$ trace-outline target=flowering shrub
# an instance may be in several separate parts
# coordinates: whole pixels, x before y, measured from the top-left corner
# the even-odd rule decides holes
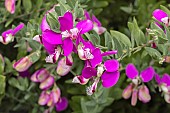
[[[114,111],[124,113],[132,109],[133,112],[159,112],[159,107],[150,110],[149,107],[156,102],[162,105],[169,105],[170,101],[170,80],[169,69],[170,57],[169,52],[170,41],[169,20],[170,10],[162,5],[158,9],[154,9],[164,2],[149,2],[149,4],[156,5],[150,12],[149,19],[143,19],[150,24],[140,23],[142,19],[140,16],[142,4],[147,7],[148,5],[141,0],[136,0],[136,2],[128,7],[120,7],[121,10],[131,15],[138,10],[137,19],[129,17],[128,28],[121,26],[123,30],[119,29],[115,30],[107,25],[110,21],[99,16],[99,20],[95,14],[101,14],[103,9],[107,13],[108,6],[115,4],[108,0],[86,0],[57,0],[47,1],[39,0],[35,1],[31,0],[3,0],[2,11],[0,23],[4,26],[0,27],[1,33],[0,40],[1,44],[0,57],[0,112],[49,113],[62,112],[71,113],[96,113],[103,112],[110,113]],[[138,9],[132,8],[137,4]],[[146,109],[140,109],[144,105]],[[121,108],[125,105],[125,109]],[[137,103],[137,100],[142,101]],[[10,25],[17,25],[16,27]],[[169,109],[168,106],[165,111]],[[139,20],[139,26],[137,22]],[[111,10],[109,14],[111,15]]]

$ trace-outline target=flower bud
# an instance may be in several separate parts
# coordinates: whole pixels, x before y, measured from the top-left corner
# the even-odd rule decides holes
[[[38,101],[39,105],[46,105],[50,98],[50,96],[46,91],[42,91],[41,95],[40,96]]]
[[[31,80],[34,82],[42,82],[47,79],[50,75],[48,71],[47,70],[43,68],[43,69],[38,70],[31,76]]]
[[[54,84],[55,80],[53,76],[49,76],[47,79],[42,82],[41,81],[40,88],[40,89],[45,90],[49,89],[53,84]]]
[[[22,72],[27,70],[32,64],[32,63],[31,59],[27,56],[25,57],[24,57],[19,60],[13,64],[13,68],[17,70],[18,72]]]
[[[87,95],[91,95],[96,91],[99,80],[99,78],[96,78],[94,82],[91,86],[87,87],[86,91]]]
[[[7,33],[5,37],[1,36],[0,37],[0,42],[6,45],[7,44],[13,41],[14,39],[14,35],[13,37],[12,33],[9,33],[8,35]]]
[[[149,89],[144,85],[145,86],[141,86],[139,89],[139,100],[143,102],[144,103],[146,103],[150,101],[151,99],[151,97],[149,93]]]
[[[16,0],[5,0],[5,6],[8,12],[9,11],[12,15],[15,11],[15,4]]]
[[[49,55],[49,56],[46,57],[45,61],[49,63],[56,63],[58,60],[61,52],[61,48],[59,46],[57,49],[56,48],[54,53]]]
[[[75,76],[72,81],[74,83],[78,83],[82,85],[84,85],[90,80],[85,78],[82,76]]]
[[[132,94],[133,88],[133,84],[129,84],[124,90],[122,94],[122,97],[125,99],[129,99]]]
[[[131,104],[133,106],[135,106],[137,102],[138,94],[138,90],[136,89],[134,89],[132,93]]]
[[[164,97],[165,101],[170,104],[170,94],[166,93],[165,92]]]
[[[61,59],[58,63],[57,69],[56,70],[58,75],[63,76],[67,74],[68,74],[71,69],[72,65],[71,67],[71,62],[73,62],[71,55],[67,57],[69,58],[68,59],[64,58]],[[70,65],[67,65],[68,64]]]

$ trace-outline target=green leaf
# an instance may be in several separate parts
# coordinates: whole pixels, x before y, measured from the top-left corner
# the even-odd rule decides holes
[[[36,8],[39,9],[40,9],[41,5],[42,7],[43,1],[44,0],[37,0],[36,3]]]
[[[31,59],[32,63],[34,63],[39,60],[40,56],[41,56],[41,52],[38,50],[34,52],[27,56]]]
[[[66,0],[67,4],[73,9],[74,9],[76,2],[76,0]]]
[[[0,75],[0,95],[5,93],[5,88],[6,84],[5,79],[6,81],[6,77],[2,75]]]
[[[22,0],[24,8],[25,8],[26,12],[28,12],[32,10],[32,4],[31,0]]]
[[[114,50],[115,49],[115,45],[113,39],[113,38],[107,30],[104,34],[105,40],[105,47],[108,47],[108,50]]]
[[[129,47],[131,47],[131,43],[128,37],[122,33],[117,31],[112,30],[110,31],[111,35],[112,36],[118,40],[122,45]]]
[[[145,49],[151,57],[155,58],[159,60],[160,60],[161,56],[160,52],[155,49],[154,49],[150,47],[145,47]]]
[[[3,74],[5,65],[4,59],[2,55],[0,53],[0,74]]]
[[[69,5],[68,5],[62,0],[56,0],[59,2],[61,11],[61,16],[62,14],[63,16],[66,11],[71,9]]]

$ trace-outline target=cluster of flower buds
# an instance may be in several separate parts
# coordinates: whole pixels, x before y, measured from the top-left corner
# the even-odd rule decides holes
[[[155,74],[155,79],[158,84],[159,91],[161,92],[162,91],[164,98],[167,103],[170,103],[170,75],[166,74],[163,75],[162,78],[157,74]]]
[[[59,88],[55,85],[55,80],[54,76],[50,75],[50,73],[45,69],[44,68],[37,70],[31,77],[31,81],[35,82],[40,83],[40,86],[39,87],[42,91],[41,95],[40,95],[38,103],[41,105],[46,105],[50,108],[46,111],[50,111],[55,105],[57,111],[61,111],[66,109],[68,105],[68,102],[66,98],[65,97],[61,97],[61,93]],[[52,90],[50,90],[52,86],[53,86]]]
[[[124,90],[122,94],[122,95],[124,99],[129,99],[132,95],[131,101],[131,105],[134,106],[135,106],[137,102],[137,98],[138,99],[144,103],[146,103],[150,101],[151,99],[151,97],[149,93],[149,90],[146,85],[143,84],[146,83],[150,81],[151,81],[155,74],[155,72],[153,68],[151,66],[142,71],[139,75],[139,73],[135,66],[132,64],[128,64],[126,68],[126,74],[128,78],[132,80],[132,84],[131,82]]]

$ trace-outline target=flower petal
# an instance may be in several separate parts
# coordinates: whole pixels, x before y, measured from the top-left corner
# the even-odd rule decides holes
[[[83,21],[78,22],[76,26],[76,29],[77,27],[80,31],[80,34],[83,34],[93,29],[93,24],[91,20],[81,20]]]
[[[14,27],[13,34],[14,35],[21,30],[24,26],[24,24],[22,23],[20,24],[15,28]]]
[[[96,15],[92,15],[92,21],[96,23],[98,27],[101,27],[101,22],[94,16]]]
[[[104,62],[104,65],[107,72],[113,72],[118,70],[119,68],[119,62],[117,60],[111,59],[113,60],[108,60]]]
[[[56,104],[56,110],[58,111],[62,111],[66,109],[68,105],[68,101],[66,97],[62,97],[61,99],[60,97],[60,101]]]
[[[102,62],[102,58],[101,53],[99,48],[96,48],[92,53],[92,55],[95,57],[92,59],[90,59],[90,62],[93,68],[94,68],[99,64]]]
[[[42,38],[42,42],[46,50],[49,54],[53,54],[55,51],[55,49],[57,45],[48,43],[44,38]]]
[[[50,26],[48,24],[46,20],[46,13],[45,16],[44,16],[40,25],[40,27],[42,31],[43,32],[48,29],[49,30],[50,30]]]
[[[58,33],[56,33],[51,30],[45,30],[42,34],[43,39],[45,40],[50,44],[62,44],[62,35]]]
[[[87,79],[91,78],[92,76],[96,76],[97,74],[97,72],[95,68],[89,67],[85,67],[82,71],[82,76]]]
[[[155,73],[154,69],[150,66],[150,67],[147,68],[141,72],[140,76],[143,82],[149,82],[153,77]]]
[[[5,0],[5,6],[7,10],[8,11],[12,14],[16,13],[15,12],[15,4],[16,0]]]
[[[122,97],[125,99],[129,99],[132,94],[133,88],[133,84],[132,83],[128,85],[124,90],[122,94]]]
[[[63,15],[65,16],[61,16],[58,18],[60,25],[60,29],[61,31],[65,31],[68,30],[68,31],[73,28],[73,16],[71,12],[69,11],[68,11]]]
[[[109,88],[115,85],[118,81],[120,74],[120,72],[118,71],[114,72],[104,72],[101,77],[102,81],[102,83],[103,87],[108,88]]]
[[[71,39],[69,38],[65,38],[67,39],[64,39],[63,44],[62,48],[63,46],[64,56],[69,56],[67,55],[71,54],[71,53],[73,49],[73,43]]]
[[[117,54],[118,51],[117,50],[113,50],[111,51],[107,51],[101,54],[103,56],[107,56],[115,54]]]
[[[126,71],[125,69],[127,77],[131,79],[134,79],[137,75],[138,77],[138,71],[134,65],[132,64],[128,64],[126,67]]]
[[[162,83],[161,82],[161,78],[156,72],[155,77],[155,79],[158,84]]]
[[[139,94],[138,92],[139,98],[139,100],[143,102],[144,103],[146,103],[150,101],[151,99],[151,97],[149,93],[149,89],[145,86],[141,86],[139,89]]]
[[[167,86],[170,86],[170,76],[168,74],[164,74],[161,81],[162,83],[166,83]]]
[[[39,105],[46,105],[50,98],[50,96],[46,91],[42,91],[41,95],[40,96],[38,101]]]
[[[131,101],[131,105],[134,106],[137,104],[138,92],[138,90],[136,89],[134,89],[132,95]]]
[[[84,14],[85,18],[91,20],[90,15],[86,10],[84,10]]]
[[[152,14],[158,21],[162,22],[161,19],[165,17],[169,17],[168,16],[163,10],[157,9],[155,10],[154,10]]]

